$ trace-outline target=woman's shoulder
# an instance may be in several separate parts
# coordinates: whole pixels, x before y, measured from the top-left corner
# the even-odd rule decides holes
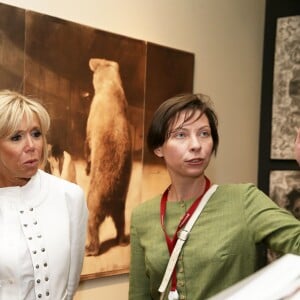
[[[39,174],[41,178],[41,184],[48,185],[47,188],[48,192],[51,194],[52,198],[56,198],[57,201],[64,199],[69,211],[75,216],[81,214],[85,218],[87,214],[87,208],[85,194],[83,189],[78,185],[43,171],[39,169]]]
[[[156,196],[149,199],[137,205],[133,210],[133,215],[142,215],[151,213],[154,210],[159,210],[160,204],[161,195],[156,195]]]
[[[246,191],[250,189],[257,189],[257,188],[254,184],[249,182],[250,183],[233,183],[221,184],[218,186],[218,190],[224,192],[224,191],[233,192],[241,192]]]
[[[38,172],[41,178],[41,182],[47,183],[48,186],[51,191],[63,191],[67,193],[77,194],[81,196],[84,192],[82,188],[77,184],[71,182],[48,173],[42,170],[39,170]]]
[[[234,183],[230,184],[222,184],[218,187],[216,195],[221,198],[234,199],[239,199],[248,200],[255,199],[268,198],[268,196],[253,183]]]

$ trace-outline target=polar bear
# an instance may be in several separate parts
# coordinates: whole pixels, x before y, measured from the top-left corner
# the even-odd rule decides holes
[[[85,151],[87,162],[87,166],[86,170],[90,177],[90,182],[87,197],[87,202],[89,211],[88,230],[88,236],[86,248],[86,255],[99,255],[99,227],[106,217],[111,217],[114,223],[117,234],[116,239],[118,244],[126,243],[125,232],[125,203],[131,174],[132,164],[132,152],[131,145],[130,128],[127,116],[127,102],[123,88],[121,78],[119,72],[119,66],[117,62],[96,58],[91,58],[89,62],[90,68],[93,72],[94,97],[91,104],[87,122],[86,131]]]

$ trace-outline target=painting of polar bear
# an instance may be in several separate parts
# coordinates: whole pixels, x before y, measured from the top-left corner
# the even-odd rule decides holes
[[[130,128],[127,116],[127,102],[122,83],[119,70],[119,65],[117,62],[104,59],[94,58],[89,59],[89,66],[93,74],[94,96],[92,100],[88,116],[86,130],[85,152],[86,160],[86,172],[90,177],[90,181],[87,196],[87,202],[89,211],[88,232],[86,251],[86,256],[97,256],[100,252],[100,244],[99,229],[101,225],[107,217],[111,217],[115,226],[116,232],[116,244],[120,245],[129,243],[125,235],[125,207],[132,166],[132,149],[130,133]]]

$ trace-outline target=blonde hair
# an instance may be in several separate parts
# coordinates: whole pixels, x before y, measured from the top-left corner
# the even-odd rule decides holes
[[[31,122],[33,117],[36,116],[39,122],[43,141],[43,150],[41,160],[41,165],[42,167],[46,164],[48,152],[47,147],[47,141],[46,136],[48,131],[50,127],[50,118],[48,113],[42,104],[19,93],[14,91],[6,90],[0,90],[0,138],[4,138],[9,136],[13,134],[17,129],[21,122],[24,116],[27,118],[28,122]]]

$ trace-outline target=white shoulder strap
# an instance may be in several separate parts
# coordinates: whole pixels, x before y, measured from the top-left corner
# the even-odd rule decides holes
[[[218,185],[214,184],[208,190],[205,194],[197,207],[195,211],[183,229],[179,232],[178,237],[178,239],[172,252],[161,284],[158,290],[160,293],[164,293],[170,280],[173,271],[176,265],[176,263],[183,245],[187,239],[188,235],[194,224],[211,196],[215,191],[217,189]]]

